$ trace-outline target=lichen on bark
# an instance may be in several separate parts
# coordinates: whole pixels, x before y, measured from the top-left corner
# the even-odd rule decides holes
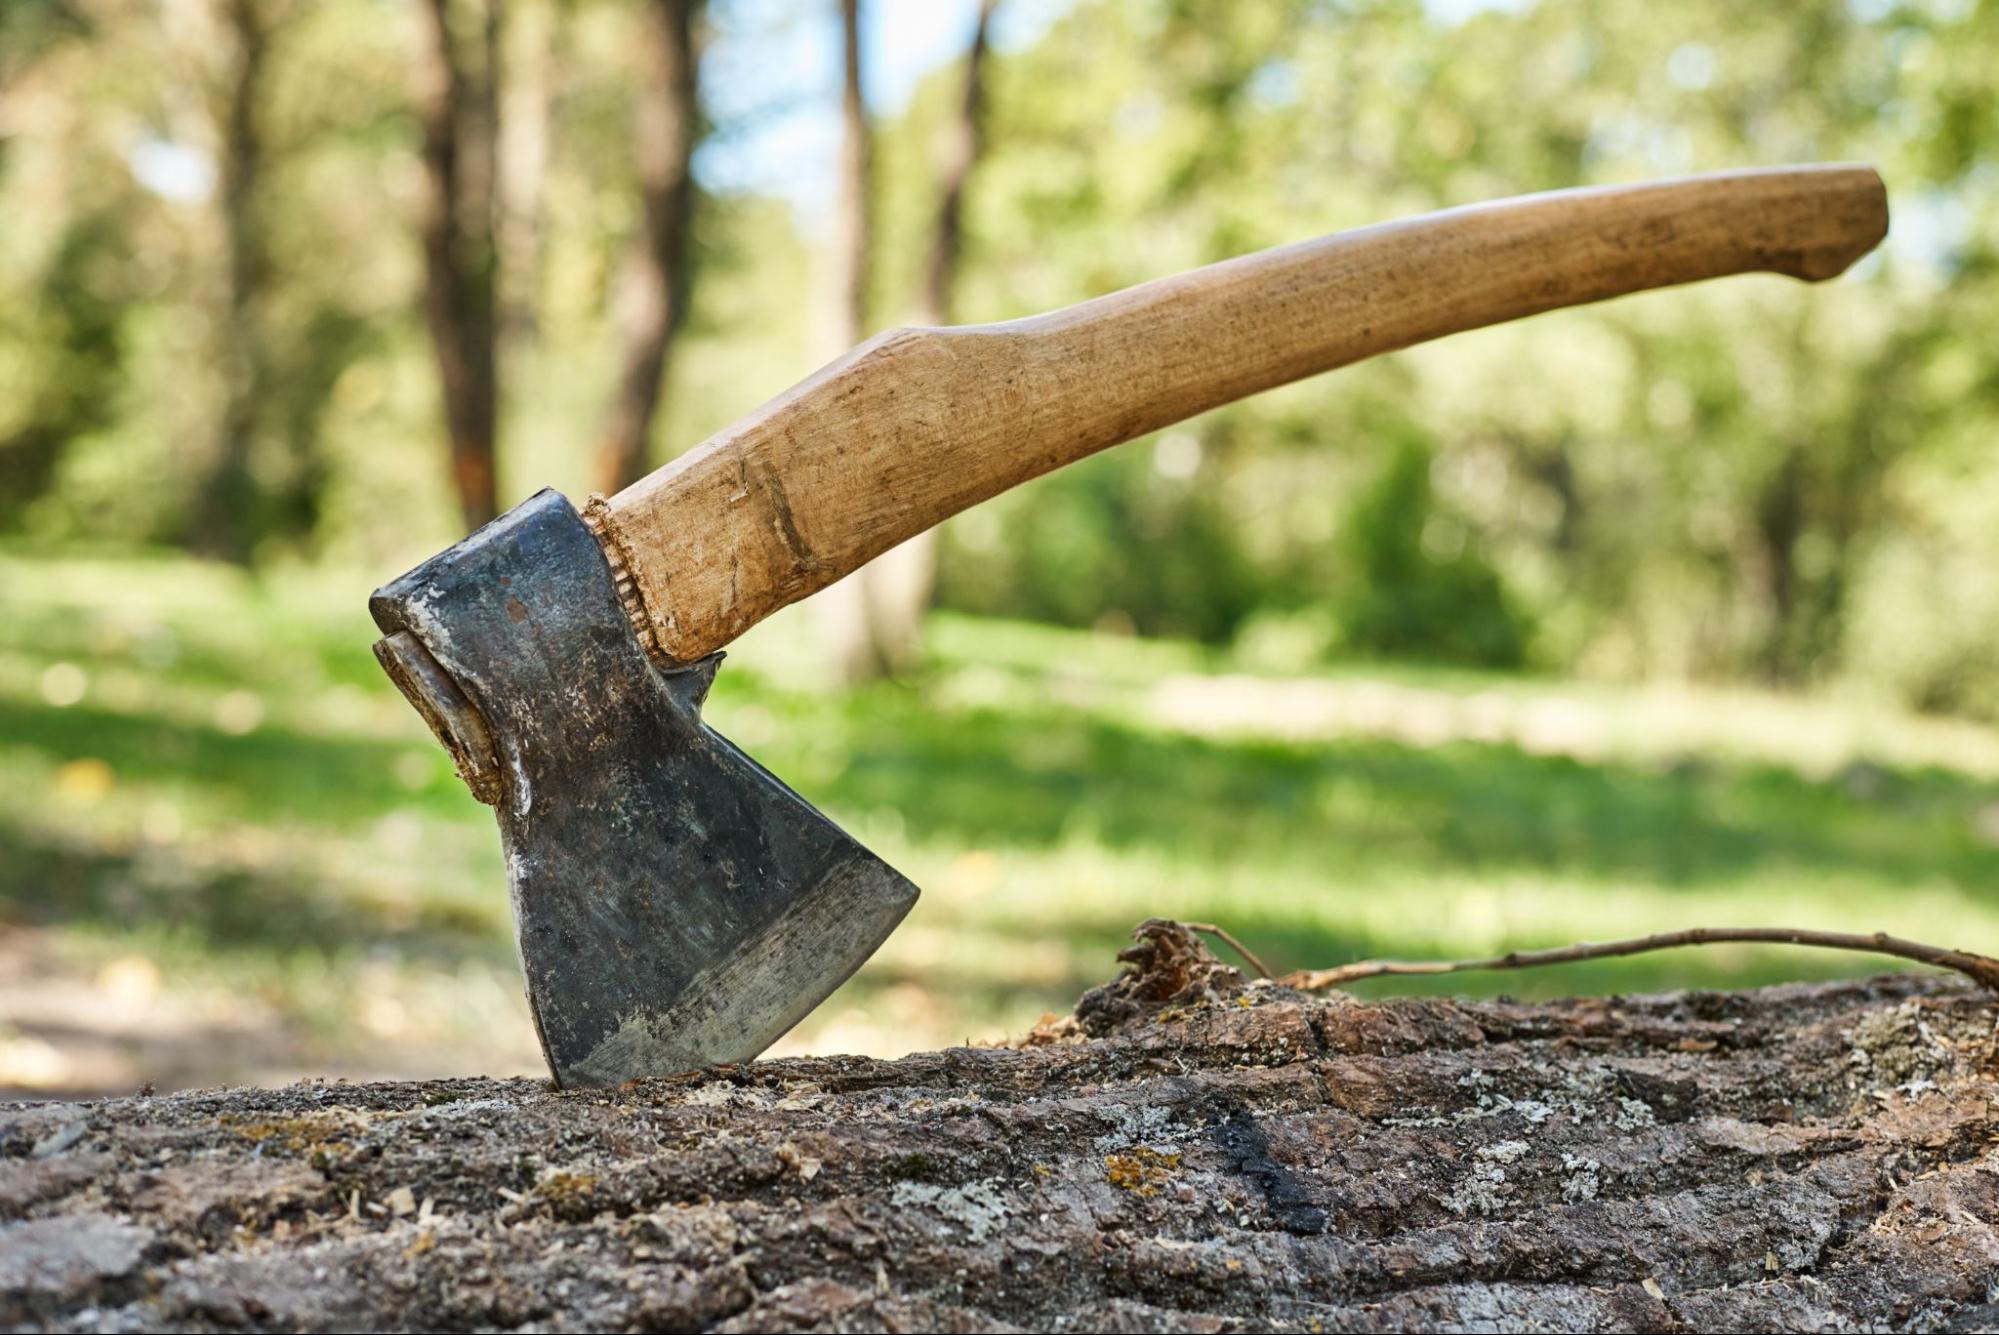
[[[1413,999],[1371,1004],[1246,982],[1175,924],[1146,923],[1125,976],[1013,1047],[950,1050],[889,1061],[833,1057],[762,1062],[596,1091],[556,1093],[537,1080],[300,1085],[0,1110],[0,1324],[53,1329],[932,1329],[1122,1330],[1479,1329],[1984,1329],[1999,1324],[1999,1143],[1993,999],[1952,980],[1909,976],[1759,990],[1531,1003]]]

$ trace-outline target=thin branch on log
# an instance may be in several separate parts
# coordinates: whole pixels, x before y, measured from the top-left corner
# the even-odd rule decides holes
[[[1275,977],[1262,960],[1231,933],[1217,924],[1202,922],[1184,922],[1184,926],[1193,931],[1214,936],[1228,945],[1263,978]]]
[[[1490,958],[1440,961],[1365,960],[1325,969],[1298,971],[1282,979],[1285,985],[1306,991],[1317,991],[1380,976],[1432,975],[1536,967],[1631,955],[1665,949],[1723,943],[1777,943],[1887,955],[1957,972],[1986,987],[1999,990],[1999,959],[1911,941],[1883,933],[1855,934],[1792,928],[1695,928],[1603,943],[1583,943],[1552,949],[1517,951]]]

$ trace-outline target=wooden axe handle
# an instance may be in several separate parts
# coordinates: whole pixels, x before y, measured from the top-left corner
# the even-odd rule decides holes
[[[987,498],[1095,452],[1267,388],[1461,330],[1644,290],[1747,271],[1769,271],[1815,281],[1836,276],[1885,236],[1888,212],[1882,180],[1867,166],[1826,165],[1715,174],[1648,184],[1551,192],[1382,224],[1222,262],[1040,316],[984,326],[896,329],[875,337],[713,438],[607,501],[594,497],[585,513],[604,540],[636,621],[665,657],[688,662],[722,646],[775,610],[838,580],[882,552]]]

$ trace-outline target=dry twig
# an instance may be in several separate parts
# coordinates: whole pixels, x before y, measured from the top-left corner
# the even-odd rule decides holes
[[[1884,933],[1854,934],[1791,928],[1695,928],[1603,943],[1583,943],[1552,949],[1515,951],[1492,958],[1442,961],[1365,960],[1325,969],[1297,971],[1281,980],[1284,984],[1304,991],[1315,991],[1380,976],[1435,975],[1472,971],[1524,968],[1631,955],[1669,948],[1721,943],[1777,943],[1881,954],[1955,971],[1990,989],[1999,990],[1999,959],[1901,939]],[[1187,924],[1199,930],[1212,930],[1228,941],[1226,934],[1201,924]]]
[[[1228,945],[1263,978],[1268,979],[1274,977],[1261,959],[1244,945],[1230,932],[1217,924],[1202,922],[1184,922],[1183,926],[1192,931],[1213,935]]]

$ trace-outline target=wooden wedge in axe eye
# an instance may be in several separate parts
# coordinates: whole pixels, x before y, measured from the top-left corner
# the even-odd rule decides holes
[[[1869,167],[1833,165],[1725,173],[1657,183],[1530,196],[1369,227],[1227,261],[1036,317],[977,327],[899,329],[880,335],[627,490],[577,509],[546,490],[373,595],[379,660],[448,748],[471,791],[498,810],[528,997],[545,1054],[560,1085],[596,1085],[754,1057],[819,1003],[878,947],[914,903],[916,888],[701,721],[700,709],[725,645],[769,614],[834,582],[895,545],[992,496],[1085,456],[1262,390],[1457,331],[1664,286],[1759,270],[1816,282],[1839,274],[1886,235],[1886,191]]]

